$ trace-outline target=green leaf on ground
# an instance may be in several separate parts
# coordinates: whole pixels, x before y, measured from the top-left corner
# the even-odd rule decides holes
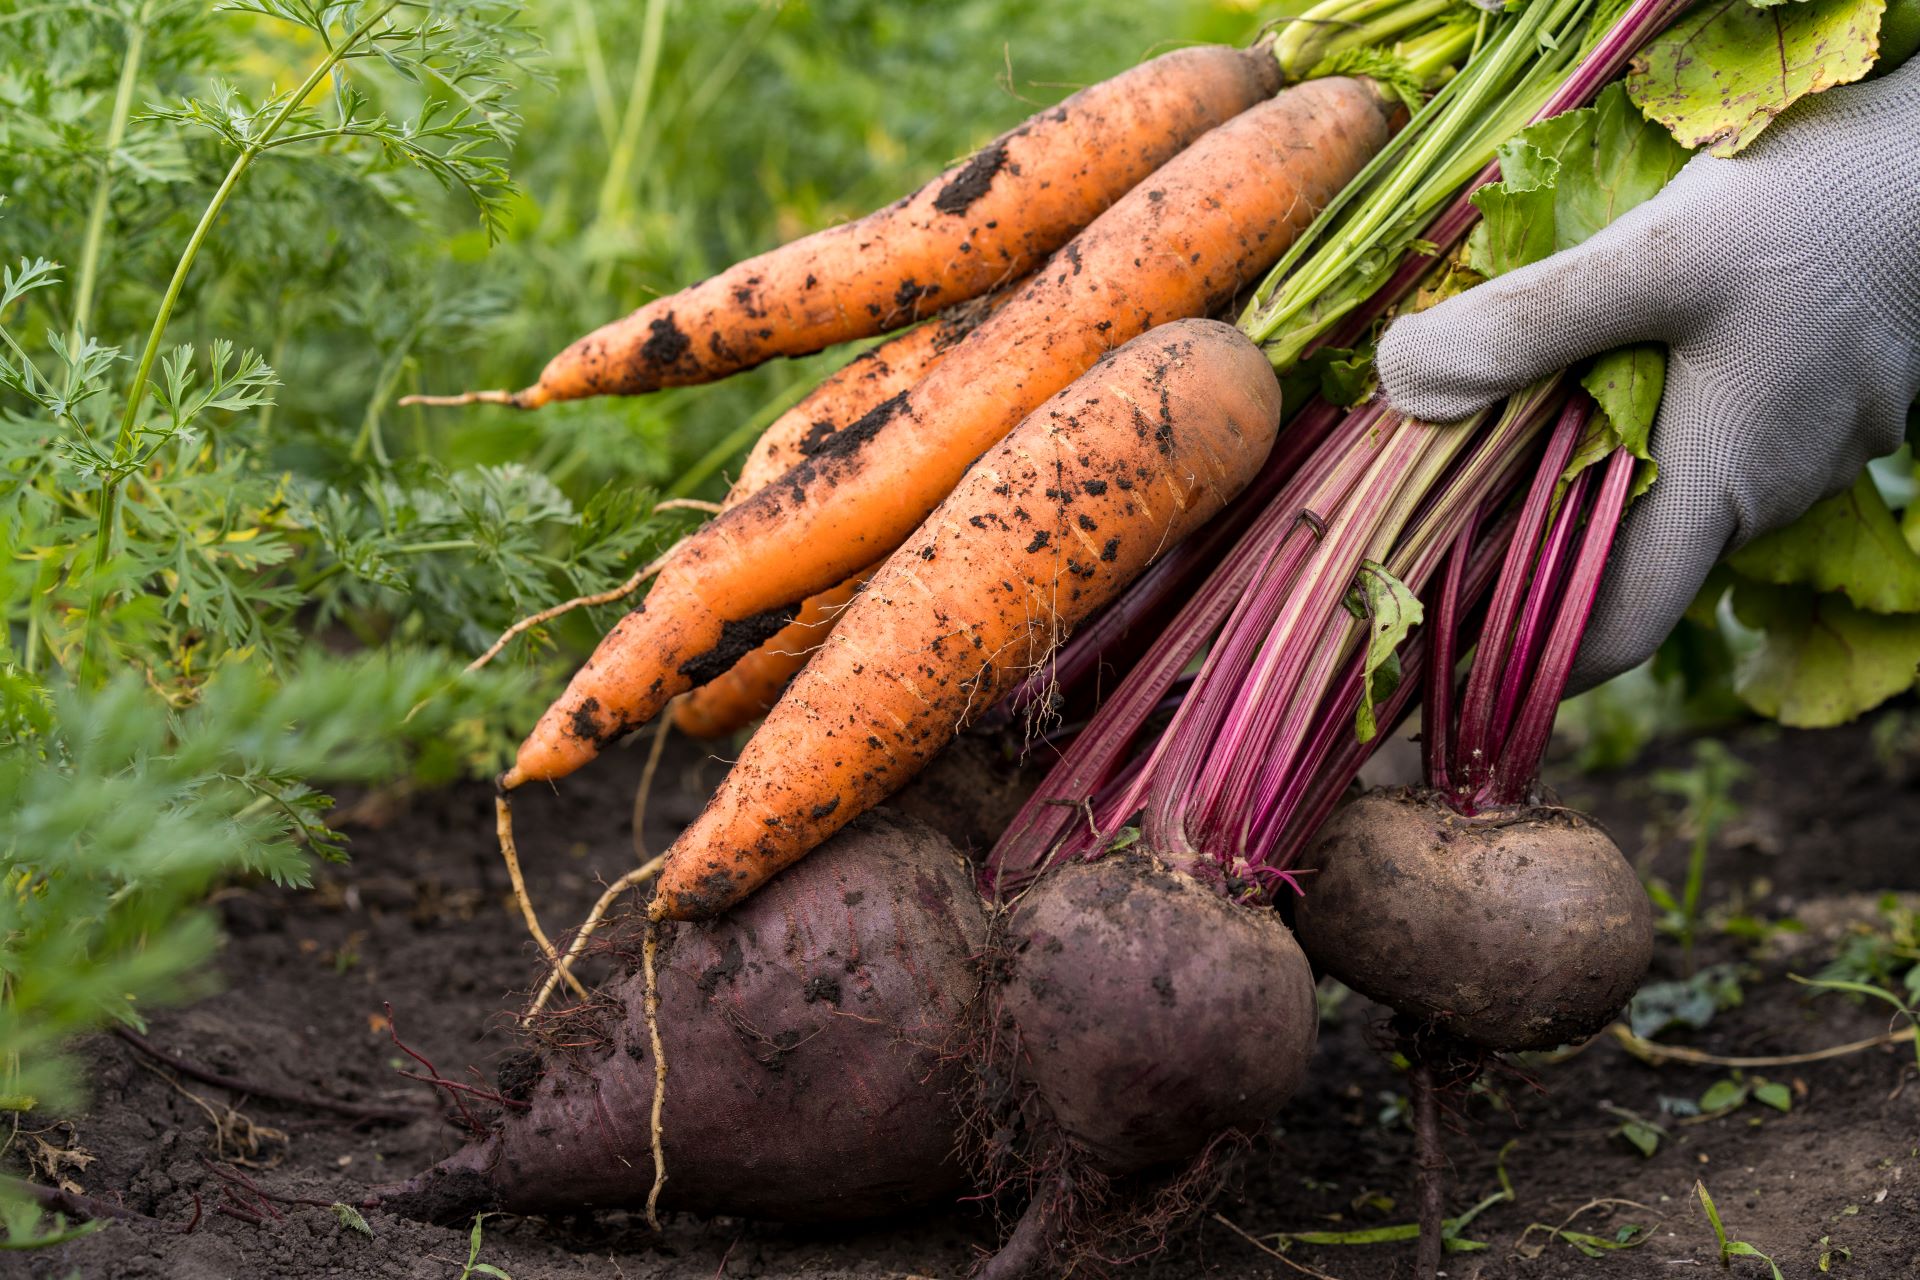
[[[1731,157],[1753,141],[1775,117],[1801,98],[1863,78],[1875,64],[1885,0],[1805,0],[1758,9],[1746,0],[1709,0],[1688,13],[1634,57],[1626,82],[1628,94],[1648,117],[1668,127],[1677,141],[1688,147],[1708,146],[1715,155]]]
[[[344,1226],[368,1238],[373,1238],[373,1232],[366,1220],[354,1206],[341,1202],[335,1202],[329,1206],[337,1220]]]
[[[1743,1082],[1732,1079],[1723,1079],[1710,1086],[1700,1099],[1698,1105],[1701,1112],[1709,1114],[1736,1108],[1746,1101],[1749,1089]]]
[[[1847,491],[1820,501],[1789,526],[1758,538],[1728,558],[1733,570],[1752,580],[1784,586],[1801,586],[1824,592],[1841,592],[1858,608],[1884,614],[1920,612],[1920,555],[1904,539],[1899,525],[1868,472],[1863,472]]]
[[[1363,701],[1356,714],[1356,732],[1361,742],[1371,741],[1378,733],[1375,712],[1376,702],[1389,696],[1398,685],[1402,675],[1397,650],[1424,615],[1419,598],[1383,565],[1371,560],[1362,561],[1358,584],[1368,624],[1368,643],[1363,676]]]
[[[1844,596],[1796,587],[1781,587],[1737,577],[1733,594],[1733,610],[1741,623],[1764,633],[1757,648],[1740,659],[1735,674],[1735,691],[1751,708],[1791,728],[1827,727],[1844,723],[1914,685],[1920,667],[1920,615],[1881,615],[1856,608]]]

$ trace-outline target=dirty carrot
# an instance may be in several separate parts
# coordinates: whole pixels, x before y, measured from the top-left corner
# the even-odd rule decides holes
[[[866,569],[833,589],[810,597],[800,608],[793,621],[758,648],[743,656],[732,668],[705,685],[675,700],[670,706],[674,726],[691,737],[718,738],[743,728],[766,714],[786,686],[824,642],[832,627],[878,566]]]
[[[1077,236],[1011,301],[952,350],[881,420],[836,433],[831,448],[811,457],[686,540],[661,571],[645,603],[615,626],[523,744],[503,786],[565,775],[591,759],[606,744],[653,718],[673,695],[711,679],[788,624],[798,603],[893,551],[938,504],[980,455],[1108,351],[1159,324],[1220,309],[1274,259],[1388,138],[1396,110],[1370,81],[1341,77],[1297,85],[1205,135]]]
[[[969,721],[1046,661],[1067,629],[1110,598],[1166,548],[1211,518],[1257,471],[1278,431],[1279,385],[1260,350],[1228,324],[1184,319],[1135,339],[1057,395],[984,456],[920,530],[884,564],[764,721],[702,815],[667,852],[653,911],[657,917],[704,918],[725,909],[906,782]]]
[[[518,392],[483,392],[421,401],[501,403],[521,408],[603,394],[635,394],[722,378],[775,357],[798,355],[889,331],[1022,276],[1194,139],[1275,92],[1280,71],[1268,47],[1203,46],[1170,52],[1076,94],[998,138],[911,195],[854,222],[831,227],[735,265],[708,280],[655,300],[577,340],[551,360],[535,385]]]
[[[918,383],[942,356],[1017,292],[1017,284],[976,299],[885,341],[851,360],[769,425],[749,451],[723,505],[735,505],[823,449],[838,432],[856,426],[861,420]]]

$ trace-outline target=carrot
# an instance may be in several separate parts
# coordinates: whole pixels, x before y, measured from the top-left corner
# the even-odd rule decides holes
[[[948,311],[856,356],[768,426],[748,454],[723,504],[736,505],[824,447],[834,434],[855,425],[868,414],[916,385],[941,357],[1015,294],[1017,286],[1011,286]]]
[[[633,394],[720,379],[778,356],[794,356],[894,329],[1024,275],[1115,201],[1197,137],[1277,90],[1281,76],[1270,49],[1264,44],[1248,49],[1208,45],[1173,51],[1080,92],[1003,135],[911,195],[849,224],[831,227],[740,263],[688,289],[655,300],[575,341],[550,361],[536,385],[516,393],[486,392],[452,399],[502,402],[520,408],[602,394]]]
[[[793,621],[758,648],[743,656],[731,669],[670,704],[675,727],[695,738],[713,738],[727,735],[766,715],[786,686],[824,642],[835,622],[878,566],[863,571],[838,586],[805,600]]]
[[[603,745],[651,719],[673,695],[710,679],[786,625],[797,602],[848,577],[898,546],[949,492],[976,458],[1107,351],[1161,323],[1218,309],[1272,262],[1387,138],[1394,109],[1370,82],[1331,77],[1296,86],[1204,136],[1071,241],[1031,283],[955,348],[884,415],[874,414],[685,541],[662,568],[645,603],[615,626],[524,743],[502,786],[561,776],[591,759]]]
[[[796,465],[824,449],[838,431],[857,427],[869,413],[887,413],[886,405],[915,384],[953,346],[1012,294],[1007,289],[963,305],[856,357],[768,427],[748,455],[722,506],[737,505]],[[872,571],[871,565],[843,583],[803,601],[793,621],[724,672],[672,704],[674,725],[692,737],[710,738],[726,735],[760,718],[824,638],[833,621]]]
[[[906,782],[964,726],[1045,662],[1067,630],[1114,595],[1166,548],[1211,518],[1253,477],[1272,445],[1279,423],[1280,389],[1264,354],[1237,330],[1218,321],[1185,319],[1132,341],[1052,399],[986,454],[919,531],[882,566],[767,717],[707,807],[667,853],[653,910],[658,918],[701,919],[722,911]]]

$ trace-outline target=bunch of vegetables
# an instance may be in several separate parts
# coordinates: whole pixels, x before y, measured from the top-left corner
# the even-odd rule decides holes
[[[1616,848],[1587,821],[1537,806],[1539,763],[1620,514],[1647,470],[1659,354],[1630,350],[1528,389],[1469,428],[1433,428],[1363,398],[1370,331],[1419,287],[1440,295],[1577,241],[1658,188],[1684,153],[1609,84],[1683,9],[1678,0],[1539,0],[1497,15],[1408,0],[1332,0],[1274,41],[1170,53],[1040,114],[894,206],[748,261],[581,338],[524,391],[450,397],[516,406],[682,385],[922,321],[835,376],[769,430],[716,518],[655,562],[648,598],[609,633],[500,778],[502,838],[514,870],[507,792],[567,774],[669,708],[685,730],[717,734],[763,717],[717,794],[666,855],[646,927],[617,933],[639,973],[608,991],[585,993],[523,902],[537,939],[599,1020],[598,1048],[573,1062],[551,1055],[473,1146],[375,1202],[429,1215],[624,1203],[807,1218],[872,1212],[951,1192],[961,1174],[940,1157],[974,1131],[981,1177],[1027,1192],[1027,1213],[982,1275],[1021,1275],[1111,1228],[1107,1198],[1198,1170],[1218,1134],[1256,1132],[1300,1082],[1314,1039],[1307,958],[1269,905],[1297,865],[1322,874],[1300,909],[1299,936],[1327,968],[1424,1023],[1495,1051],[1588,1035],[1631,991],[1647,961],[1647,906]],[[1130,667],[979,871],[1008,907],[990,912],[937,837],[870,813],[966,726],[996,711],[1049,709],[1118,657]],[[1367,752],[1425,688],[1429,794],[1368,798],[1326,822]],[[1479,899],[1488,876],[1508,877],[1502,913],[1446,908]],[[997,1087],[963,1106],[956,1065]],[[1472,617],[1481,618],[1463,688],[1456,667]],[[1244,301],[1238,327],[1208,317]]]

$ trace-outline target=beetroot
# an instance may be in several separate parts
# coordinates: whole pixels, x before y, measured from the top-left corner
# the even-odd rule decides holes
[[[1633,994],[1651,961],[1652,935],[1649,902],[1631,867],[1599,825],[1570,810],[1512,806],[1465,817],[1429,792],[1396,790],[1368,793],[1333,815],[1302,860],[1313,874],[1294,917],[1301,941],[1314,960],[1352,988],[1403,1012],[1431,1020],[1455,1036],[1494,1050],[1540,1049],[1583,1039],[1604,1027]]]
[[[957,1126],[951,1074],[940,1053],[978,992],[976,960],[984,942],[984,913],[964,863],[944,839],[920,824],[879,810],[864,816],[720,921],[667,927],[658,962],[659,1023],[668,1071],[662,1124],[667,1178],[659,1203],[663,1209],[806,1221],[858,1218],[903,1209],[958,1192],[966,1178],[954,1151]],[[655,1179],[649,1124],[655,1076],[643,1010],[644,983],[638,973],[602,992],[611,1005],[604,1046],[583,1056],[546,1056],[520,1089],[526,1109],[507,1112],[489,1136],[378,1199],[394,1211],[445,1222],[484,1209],[536,1212],[642,1205]]]
[[[1272,911],[1237,905],[1197,879],[1143,854],[1123,853],[1057,870],[1024,895],[1012,913],[1005,943],[1011,970],[999,1007],[1018,1033],[1019,1074],[1032,1085],[1049,1118],[1104,1174],[1119,1175],[1192,1157],[1221,1130],[1257,1133],[1301,1083],[1315,1044],[1317,1025],[1313,978],[1300,948]]]
[[[1211,1193],[1217,1145],[1257,1135],[1301,1083],[1315,1043],[1317,1021],[1312,974],[1299,948],[1271,909],[1232,902],[1208,883],[1135,851],[1056,868],[1027,890],[1011,909],[997,958],[1003,982],[993,1006],[978,1083],[983,1110],[976,1127],[988,1136],[982,1182],[995,1187],[1021,1186],[1028,1196],[1022,1220],[975,1280],[997,1280],[1073,1272],[1081,1261],[1149,1252]]]

